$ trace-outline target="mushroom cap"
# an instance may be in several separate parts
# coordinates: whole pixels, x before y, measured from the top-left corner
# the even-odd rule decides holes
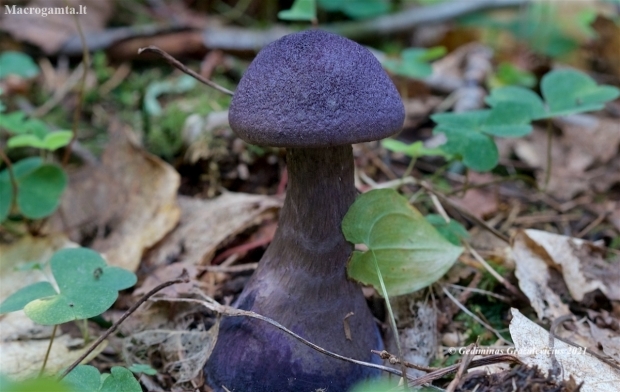
[[[288,35],[266,46],[260,51],[243,76],[233,97],[229,112],[229,121],[232,128],[239,137],[251,144],[285,147],[325,147],[377,140],[390,136],[401,130],[404,119],[404,107],[397,90],[377,59],[364,47],[346,38],[320,30],[311,30]]]

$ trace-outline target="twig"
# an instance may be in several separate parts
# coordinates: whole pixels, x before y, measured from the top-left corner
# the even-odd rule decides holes
[[[458,386],[462,379],[463,375],[468,368],[472,361],[474,357],[473,350],[478,347],[478,341],[475,343],[473,343],[468,346],[466,352],[463,357],[460,363],[456,374],[454,378],[451,382],[445,392],[454,392]]]
[[[81,79],[84,71],[84,61],[78,65],[64,83],[64,84],[57,89],[55,89],[53,96],[42,105],[36,109],[32,113],[32,117],[40,117],[46,114],[58,104]]]
[[[151,52],[159,55],[164,58],[167,62],[176,68],[187,74],[191,76],[202,83],[215,89],[216,90],[231,96],[235,94],[233,92],[203,77],[199,74],[192,70],[188,68],[169,54],[163,50],[156,46],[152,45],[147,47],[141,48],[138,50],[138,54],[141,54],[145,52]]]
[[[468,243],[464,242],[465,246],[472,256],[497,280],[509,291],[518,298],[524,299],[529,303],[527,297],[513,285],[493,269],[476,250],[471,247]]]
[[[60,375],[59,380],[61,380],[77,366],[91,353],[110,335],[119,327],[121,323],[133,313],[145,302],[156,293],[169,286],[180,283],[188,283],[190,280],[189,275],[184,268],[179,278],[162,283],[151,290],[147,293],[124,313],[112,326],[95,341],[91,345],[81,356],[77,359]]]
[[[422,181],[418,184],[428,192],[436,195],[440,200],[456,210],[468,219],[485,229],[503,241],[509,244],[510,240],[506,235],[499,232],[499,231],[485,223],[485,222],[457,205],[448,198],[442,194],[436,191],[429,185],[424,181]]]
[[[439,368],[428,367],[419,365],[406,361],[401,361],[401,359],[385,350],[379,351],[375,350],[371,350],[371,352],[379,356],[381,359],[386,360],[391,364],[395,365],[396,364],[401,364],[406,367],[422,371],[427,373],[439,370]]]
[[[469,368],[484,366],[497,363],[508,362],[518,364],[522,363],[516,356],[509,354],[499,354],[495,355],[490,355],[470,362]],[[426,375],[420,377],[409,383],[409,386],[420,386],[431,382],[459,370],[460,364],[458,363],[448,367],[436,370]]]
[[[514,7],[520,6],[529,2],[529,0],[454,0],[430,6],[409,8],[400,12],[364,21],[346,22],[333,24],[319,25],[319,28],[354,39],[360,39],[372,36],[409,32],[414,28],[422,25],[439,23],[472,13],[487,9]],[[235,27],[223,27],[212,24],[203,31],[203,42],[207,48],[238,51],[251,51],[258,50],[283,36],[295,32],[284,25],[275,25],[271,28],[266,30],[260,30]]]
[[[198,303],[210,310],[223,316],[232,317],[248,317],[257,319],[266,322],[271,325],[288,334],[302,343],[321,353],[331,357],[359,365],[369,367],[380,370],[402,377],[402,372],[396,369],[372,363],[361,361],[338,354],[325,349],[307,340],[276,321],[270,318],[251,311],[242,310],[223,305],[201,292],[197,292],[203,299],[185,298],[165,298],[166,301],[177,302],[193,302]],[[412,376],[407,376],[412,380]]]
[[[441,287],[443,291],[450,300],[458,306],[461,310],[494,334],[499,339],[504,342],[508,344],[513,344],[508,341],[503,337],[501,335],[497,330],[490,325],[485,322],[477,316],[470,311],[462,304],[444,287]]]
[[[490,291],[477,288],[470,287],[466,287],[459,285],[447,283],[445,283],[445,285],[456,289],[465,291],[469,291],[494,297],[508,303],[512,301],[508,297],[498,294],[494,293]]]
[[[259,264],[256,262],[254,263],[250,263],[232,266],[215,265],[199,266],[197,268],[198,270],[203,271],[225,273],[235,273],[255,270]]]
[[[89,68],[90,60],[88,47],[77,14],[73,14],[75,22],[82,46],[83,64],[83,68],[77,100],[76,106],[74,110],[74,114],[72,130],[72,137],[65,149],[62,161],[62,165],[65,166],[68,164],[73,144],[77,138],[78,127],[80,118],[83,101],[85,87],[86,83],[87,71]],[[69,5],[67,0],[65,0],[65,4]]]

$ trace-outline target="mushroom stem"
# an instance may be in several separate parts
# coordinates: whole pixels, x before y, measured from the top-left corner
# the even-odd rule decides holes
[[[380,335],[360,289],[356,283],[347,279],[345,266],[353,248],[345,239],[341,230],[341,222],[356,195],[353,179],[354,166],[351,145],[325,148],[291,148],[287,150],[289,180],[286,199],[279,220],[279,227],[257,270],[244,289],[236,304],[238,308],[254,311],[274,319],[305,338],[331,351],[360,360],[373,361],[370,350],[382,346]],[[271,326],[254,319],[224,318],[220,325],[218,340],[205,369],[208,383],[217,389],[221,384],[232,390],[273,391],[295,391],[325,388],[336,391],[346,390],[356,381],[375,374],[374,370],[328,357],[311,349]],[[355,315],[346,317],[351,311]]]

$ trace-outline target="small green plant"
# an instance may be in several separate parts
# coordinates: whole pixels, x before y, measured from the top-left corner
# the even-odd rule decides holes
[[[541,79],[542,98],[532,91],[519,86],[507,86],[493,90],[486,100],[491,108],[461,113],[448,113],[436,114],[430,117],[437,123],[433,133],[443,133],[448,140],[441,148],[455,159],[462,160],[466,167],[479,171],[490,171],[498,165],[498,153],[494,137],[522,137],[532,132],[531,121],[548,120],[554,117],[603,109],[605,103],[620,96],[620,90],[611,86],[600,86],[586,74],[575,70],[564,69],[551,71]]]
[[[348,273],[350,277],[365,284],[370,284],[382,293],[381,283],[375,265],[375,259],[388,295],[401,295],[416,291],[435,282],[452,266],[462,251],[461,246],[455,246],[447,240],[403,197],[392,189],[381,189],[368,192],[358,197],[343,219],[342,229],[346,239],[352,243],[365,245],[369,250],[354,252],[348,266]]]
[[[446,49],[440,46],[426,49],[424,48],[409,48],[402,51],[399,59],[387,59],[383,61],[382,65],[389,71],[397,75],[415,79],[422,79],[432,75],[432,67],[429,62],[442,57],[446,54]]]
[[[31,57],[23,53],[14,51],[7,51],[0,54],[0,79],[4,79],[9,75],[16,75],[23,78],[31,78],[37,76],[40,71],[38,66],[32,59]]]
[[[496,71],[488,78],[487,82],[488,86],[492,89],[511,85],[532,88],[536,85],[536,78],[531,72],[520,69],[512,64],[511,63],[503,62],[498,65]]]
[[[23,310],[27,316],[37,324],[54,326],[71,321],[83,320],[100,315],[112,306],[118,297],[118,292],[133,286],[138,281],[134,273],[121,268],[108,266],[103,258],[95,251],[85,248],[70,248],[57,251],[48,262],[55,282],[40,282],[29,285],[10,295],[0,306],[0,314]],[[77,391],[97,391],[130,390],[131,382],[127,381],[128,376],[137,384],[130,371],[123,368],[112,368],[112,375],[100,377],[97,369],[86,366],[79,366],[66,377],[75,384],[81,382],[95,384],[93,371],[85,368],[91,368],[97,372],[98,388],[86,387],[84,383]],[[114,389],[110,386],[118,385],[125,382],[126,388]],[[54,332],[50,341],[50,348],[53,343]],[[44,362],[41,374],[46,366]],[[140,391],[139,387],[133,390]]]
[[[111,368],[109,373],[105,373],[101,374],[97,368],[87,365],[79,365],[62,380],[72,391],[87,392],[114,392],[118,391],[129,392],[141,392],[142,388],[130,370],[126,368],[116,366]]]

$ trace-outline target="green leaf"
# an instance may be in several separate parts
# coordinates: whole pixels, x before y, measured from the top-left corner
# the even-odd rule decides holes
[[[75,248],[73,249],[63,249],[55,253],[50,260],[52,273],[60,291],[57,295],[42,298],[31,302],[24,307],[26,315],[37,323],[45,325],[61,324],[65,322],[93,317],[102,313],[111,307],[118,297],[118,291],[131,287],[136,283],[136,276],[132,273],[121,268],[107,266],[104,259],[95,251],[85,248]]]
[[[381,143],[383,147],[391,151],[395,152],[399,152],[413,158],[417,158],[425,156],[442,156],[447,157],[447,155],[444,151],[439,148],[425,148],[422,141],[418,141],[411,144],[407,144],[397,140],[393,139],[384,139]]]
[[[283,20],[304,21],[311,21],[316,20],[316,4],[315,0],[296,0],[293,4],[290,9],[281,11],[278,14],[278,18]]]
[[[13,136],[8,140],[7,145],[10,148],[29,147],[42,149],[44,145],[43,140],[36,136],[32,134],[20,134]]]
[[[60,203],[60,197],[66,188],[67,182],[67,177],[64,171],[60,167],[50,164],[44,164],[26,175],[17,177],[18,186],[17,203],[19,209],[23,215],[31,219],[39,219],[48,216],[54,212]]]
[[[0,305],[0,314],[2,314],[17,311],[22,309],[29,303],[37,299],[58,294],[49,282],[38,282],[24,287],[11,295],[4,301]]]
[[[610,86],[598,86],[594,80],[584,73],[574,70],[564,69],[562,70],[555,70],[546,74],[542,79],[541,84],[541,88],[542,94],[549,108],[549,117],[559,116],[603,109],[605,103],[612,100],[620,96],[620,89]]]
[[[467,230],[456,220],[452,219],[448,222],[440,215],[436,214],[429,214],[425,216],[426,220],[435,227],[440,234],[451,243],[458,246],[460,245],[462,240],[469,238],[469,234]]]
[[[494,106],[481,126],[480,131],[494,136],[509,137],[521,137],[531,133],[532,127],[530,124],[531,119],[530,114],[531,108],[527,105],[519,103],[510,103],[500,102]]]
[[[443,56],[446,52],[445,47],[434,47],[429,49],[417,48],[410,48],[406,49],[401,52],[401,59],[397,60],[391,59],[384,60],[382,65],[388,70],[393,73],[399,75],[415,79],[421,79],[430,76],[432,73],[432,66],[427,62]]]
[[[149,375],[155,375],[157,374],[157,370],[153,369],[150,365],[144,364],[133,364],[128,368],[131,372],[136,373],[143,373]]]
[[[10,73],[25,78],[31,78],[37,76],[39,73],[39,68],[29,55],[27,55],[20,52],[12,51],[7,51],[0,54],[0,79],[6,78]]]
[[[487,104],[494,108],[503,104],[513,103],[522,105],[527,108],[529,118],[533,120],[541,119],[547,117],[545,106],[541,98],[534,92],[525,88],[513,86],[509,86],[493,89],[491,93],[485,100]]]
[[[350,277],[365,284],[370,284],[379,290],[380,284],[374,265],[375,256],[389,296],[400,295],[416,291],[437,281],[453,264],[463,249],[452,245],[440,235],[408,201],[392,189],[372,190],[360,196],[351,207],[343,219],[342,229],[346,239],[355,244],[363,244],[369,249],[365,252],[355,251],[348,266],[348,273]]]
[[[536,77],[531,72],[519,69],[511,63],[505,62],[499,64],[496,71],[489,79],[489,84],[492,89],[511,85],[520,86],[531,88],[535,86],[536,82]]]
[[[127,368],[115,366],[111,368],[111,372],[109,376],[104,379],[100,392],[142,392],[142,388],[131,372]]]
[[[15,134],[25,133],[27,130],[24,124],[26,120],[25,119],[25,113],[22,111],[16,111],[11,113],[5,114],[0,114],[0,128],[6,129],[9,132]]]
[[[69,373],[63,380],[73,390],[77,392],[98,392],[101,387],[101,376],[99,370],[93,366],[87,365],[79,365]]]
[[[52,132],[46,135],[46,136],[43,140],[43,148],[50,151],[54,151],[59,148],[68,145],[71,140],[73,136],[72,131],[64,130],[66,131],[58,131]]]

